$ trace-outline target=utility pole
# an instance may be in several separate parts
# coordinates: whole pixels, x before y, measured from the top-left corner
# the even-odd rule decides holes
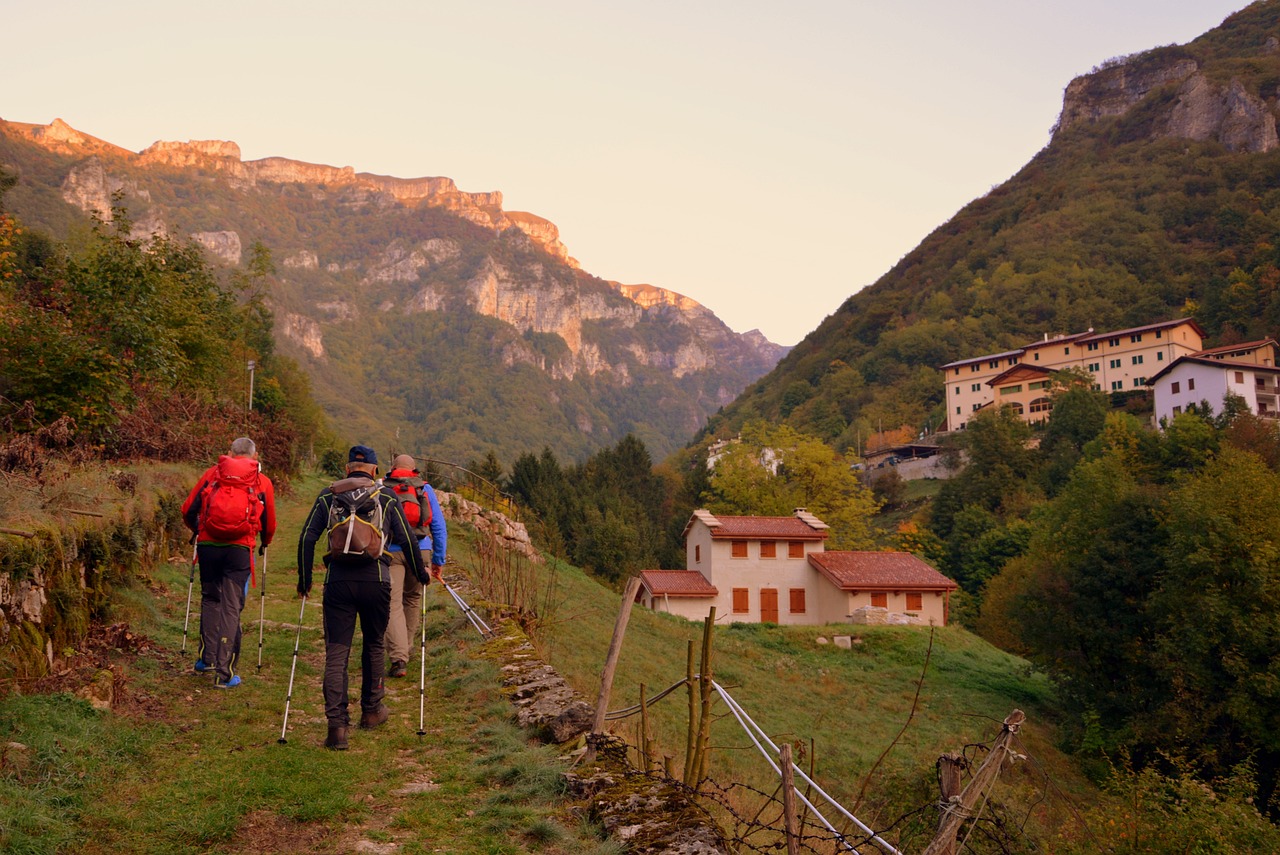
[[[256,360],[248,360],[247,365],[247,369],[249,373],[249,381],[247,407],[247,411],[251,412],[252,408],[254,383],[254,374],[256,367]]]

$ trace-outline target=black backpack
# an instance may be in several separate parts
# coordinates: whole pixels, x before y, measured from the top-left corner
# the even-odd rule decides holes
[[[328,559],[350,559],[354,557],[381,558],[387,540],[383,504],[379,499],[381,488],[380,483],[364,478],[348,478],[332,483],[327,529]]]

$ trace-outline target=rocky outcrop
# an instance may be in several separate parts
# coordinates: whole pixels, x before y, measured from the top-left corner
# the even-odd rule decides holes
[[[310,354],[314,359],[324,359],[325,351],[322,334],[318,324],[310,318],[294,313],[287,313],[281,320],[280,330],[282,335],[298,344]]]
[[[1194,59],[1181,58],[1165,63],[1151,63],[1135,64],[1129,59],[1071,80],[1065,91],[1063,108],[1059,121],[1059,130],[1064,131],[1081,122],[1091,123],[1106,118],[1124,115],[1151,92],[1173,82],[1181,82],[1198,70],[1198,63]]]
[[[1194,58],[1182,57],[1161,61],[1159,52],[1127,58],[1074,80],[1066,88],[1058,131],[1065,131],[1076,125],[1125,115],[1154,93],[1176,86],[1176,92],[1164,115],[1155,122],[1153,135],[1200,141],[1216,141],[1233,152],[1266,152],[1279,146],[1274,111],[1263,98],[1249,92],[1238,78],[1225,85],[1216,84],[1203,73]]]
[[[215,232],[199,232],[191,234],[192,240],[204,247],[211,255],[232,266],[239,264],[242,254],[241,242],[238,233],[234,231],[219,231]]]
[[[1280,144],[1277,135],[1275,115],[1263,100],[1247,92],[1240,80],[1234,80],[1225,87],[1216,86],[1201,74],[1194,74],[1185,81],[1179,90],[1178,99],[1164,127],[1163,135],[1200,141],[1216,140],[1229,150],[1236,152],[1269,152]]]
[[[533,545],[525,525],[509,518],[500,512],[486,508],[455,493],[437,491],[437,497],[446,520],[468,524],[481,533],[496,538],[502,548],[521,554],[535,561],[542,561],[541,556]]]

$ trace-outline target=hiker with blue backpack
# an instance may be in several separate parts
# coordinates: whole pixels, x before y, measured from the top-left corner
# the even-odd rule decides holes
[[[385,650],[384,641],[391,608],[390,544],[403,550],[407,568],[424,587],[430,580],[415,538],[394,491],[375,480],[379,468],[375,451],[359,444],[348,451],[347,476],[325,488],[318,494],[301,533],[298,546],[298,594],[306,598],[310,594],[316,545],[322,541],[322,561],[326,569],[323,598],[323,617],[326,647],[323,692],[328,730],[324,746],[334,750],[348,749],[349,697],[348,665],[357,619],[362,630],[360,728],[368,729],[380,726],[390,717],[384,699]]]
[[[233,441],[228,454],[220,456],[218,462],[203,473],[181,507],[182,518],[194,535],[201,587],[200,616],[200,650],[193,669],[200,673],[213,672],[217,689],[236,688],[242,679],[235,671],[241,648],[241,616],[254,570],[254,545],[262,556],[277,530],[273,483],[261,470],[255,443],[246,436]]]
[[[431,577],[441,581],[447,550],[447,527],[434,489],[421,477],[414,458],[406,453],[394,457],[392,467],[383,480],[384,485],[390,487],[400,501],[402,510],[416,538],[424,565],[429,562]],[[391,607],[386,636],[386,653],[390,663],[386,676],[393,678],[405,678],[412,644],[419,631],[423,586],[409,571],[404,551],[393,544],[387,547],[390,553],[391,591]]]

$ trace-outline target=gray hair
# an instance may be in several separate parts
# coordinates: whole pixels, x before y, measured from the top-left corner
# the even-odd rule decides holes
[[[246,437],[242,437],[234,440],[230,447],[230,455],[236,457],[250,457],[256,453],[256,445],[252,440]]]

